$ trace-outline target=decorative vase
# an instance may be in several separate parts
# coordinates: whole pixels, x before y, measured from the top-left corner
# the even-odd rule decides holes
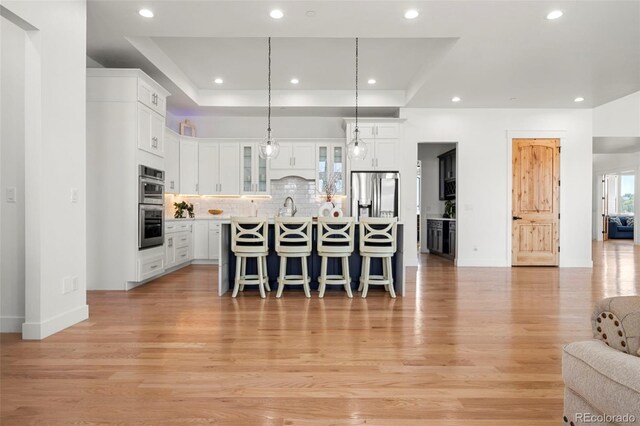
[[[333,202],[327,201],[321,205],[318,211],[318,216],[321,217],[330,217],[331,213],[335,206]]]

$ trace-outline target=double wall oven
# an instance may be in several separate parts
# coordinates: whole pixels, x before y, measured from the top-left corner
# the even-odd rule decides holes
[[[139,169],[139,249],[144,249],[159,246],[164,244],[164,172],[140,164]]]

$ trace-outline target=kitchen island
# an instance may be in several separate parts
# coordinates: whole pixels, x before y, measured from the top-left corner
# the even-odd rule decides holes
[[[234,286],[236,258],[231,249],[231,225],[230,220],[221,220],[220,241],[220,251],[218,275],[219,296],[223,295]],[[404,296],[405,292],[403,245],[403,225],[399,223],[397,229],[397,251],[392,260],[393,269],[394,287],[397,295]],[[279,258],[275,250],[275,237],[274,220],[269,220],[269,254],[267,258],[267,265],[269,281],[273,294],[277,288],[277,279],[279,272]],[[311,289],[317,289],[320,272],[320,258],[317,252],[317,222],[312,224],[312,253],[308,260]],[[352,290],[358,290],[361,267],[361,258],[358,247],[359,239],[358,225],[356,224],[354,235],[354,250],[349,260],[349,265]],[[328,273],[333,274],[340,270],[339,259],[330,259],[328,263]],[[288,269],[289,274],[301,274],[300,262],[290,261]],[[381,261],[375,258],[372,262],[372,274],[380,275],[382,271]],[[256,261],[249,261],[247,265],[247,273],[256,274]],[[302,286],[287,286],[283,294],[285,298],[288,292],[297,291],[302,292]],[[340,286],[327,286],[327,292],[336,291],[344,292],[344,288]],[[369,295],[374,294],[379,290],[383,291],[381,286],[378,290],[375,286],[370,288]],[[252,287],[248,287],[250,292],[254,291]]]

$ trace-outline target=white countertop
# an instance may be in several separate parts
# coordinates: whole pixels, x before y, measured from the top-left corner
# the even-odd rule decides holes
[[[454,218],[427,218],[427,220],[445,221],[456,221],[456,219]]]
[[[213,220],[225,224],[231,224],[231,216],[220,215],[220,216],[203,217],[187,218],[178,218],[180,219],[172,218],[165,218],[165,222],[191,221],[209,221]],[[275,224],[275,219],[272,217],[268,219],[268,224]],[[433,219],[436,220],[456,220],[454,219]],[[398,225],[402,226],[404,222],[398,222]],[[317,220],[312,223],[317,223]],[[357,224],[359,222],[354,222]]]

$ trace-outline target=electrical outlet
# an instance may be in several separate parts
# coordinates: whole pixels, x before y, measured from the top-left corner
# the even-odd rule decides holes
[[[70,277],[64,277],[63,279],[62,292],[63,294],[67,294],[78,290],[79,286],[78,281],[78,277],[76,276],[72,276]]]
[[[17,190],[16,187],[10,187],[6,188],[6,201],[9,203],[16,203],[17,194]]]

